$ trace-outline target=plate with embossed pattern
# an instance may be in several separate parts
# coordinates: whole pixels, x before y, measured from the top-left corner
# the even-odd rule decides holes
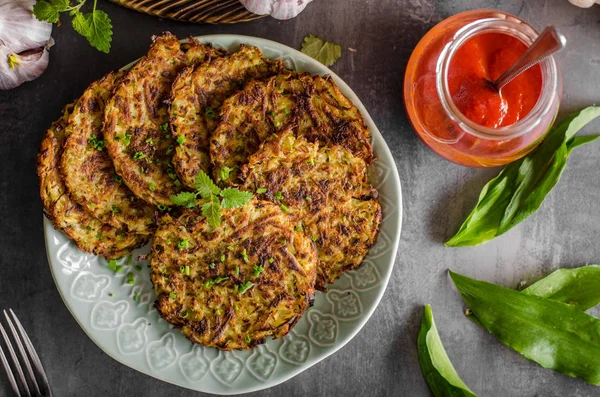
[[[109,269],[105,259],[78,250],[68,238],[54,229],[49,221],[44,218],[45,240],[51,271],[59,291],[66,305],[85,332],[99,347],[116,360],[134,369],[167,382],[202,392],[229,395],[260,390],[276,385],[298,374],[337,351],[355,336],[371,316],[383,295],[392,271],[400,237],[402,213],[402,202],[399,176],[389,149],[373,121],[355,94],[341,79],[320,63],[300,52],[276,42],[253,37],[234,35],[212,35],[198,37],[201,41],[233,51],[242,43],[259,47],[268,58],[283,58],[287,66],[299,71],[322,75],[330,74],[340,89],[360,110],[371,132],[376,161],[369,168],[371,182],[379,192],[383,215],[379,237],[361,266],[357,269],[342,275],[325,293],[317,292],[314,307],[308,311],[288,335],[250,350],[225,352],[193,344],[160,317],[153,305],[155,299],[147,261],[140,261],[141,271],[127,265],[127,257],[117,261],[135,274],[135,284],[127,283],[127,271],[116,273]],[[148,246],[133,252],[133,258],[150,251]]]

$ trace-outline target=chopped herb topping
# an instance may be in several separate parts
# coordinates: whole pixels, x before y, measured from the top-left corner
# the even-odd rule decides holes
[[[215,314],[219,316],[223,314],[222,310],[221,309],[217,309],[215,312]]]
[[[215,111],[211,107],[207,107],[205,110],[205,117],[208,119],[212,119],[217,116],[216,115]]]
[[[149,183],[148,185],[148,189],[151,191],[155,191],[156,188],[154,184],[153,183]]]
[[[295,228],[295,229],[297,232],[301,232],[303,231],[303,227],[302,224],[298,224]]]
[[[288,207],[286,205],[282,204],[280,204],[280,206],[281,210],[285,213],[289,213],[290,212]]]
[[[117,185],[122,185],[123,182],[122,177],[116,174],[113,175],[113,180],[114,180],[119,184]]]
[[[315,242],[318,240],[317,236],[311,236],[312,241]]]
[[[209,266],[210,269],[214,269],[216,266],[216,264],[214,263],[210,263]]]
[[[342,218],[345,223],[347,221],[347,217],[346,216],[342,216],[344,217]]]
[[[117,265],[116,259],[111,259],[110,261],[109,259],[108,265],[109,269],[113,271],[116,271]]]
[[[171,299],[176,299],[176,297],[177,297],[175,293],[171,292],[169,295]]]
[[[139,151],[138,151],[134,153],[133,158],[134,161],[139,161],[137,160],[143,159],[145,158],[145,154],[143,152]]]
[[[220,284],[221,283],[229,279],[230,278],[227,276],[222,277],[222,276],[215,278],[206,280],[203,285],[204,285],[204,287],[208,289],[212,287],[211,286]]]
[[[152,138],[148,138],[145,140],[145,144],[146,143],[150,145],[154,145],[153,139]]]
[[[138,265],[135,266],[135,269],[139,272],[143,271],[142,270],[142,266],[138,264]]]
[[[311,158],[308,163],[313,166],[315,165],[314,158]]]
[[[174,148],[174,145],[169,145],[166,151],[166,153],[167,155],[173,152]]]
[[[267,189],[263,187],[259,188],[256,191],[257,194],[263,194],[267,192]]]
[[[131,285],[134,284],[135,280],[135,278],[134,274],[130,272],[130,273],[127,274],[126,282]]]
[[[114,270],[118,273],[120,273],[123,269],[124,267],[122,265],[118,265],[117,267],[116,265],[116,270]]]
[[[190,274],[190,267],[191,266],[187,265],[185,267],[185,273],[188,277]]]
[[[228,245],[227,248],[229,251],[233,251],[234,249],[234,247],[230,245]]]
[[[246,335],[245,339],[244,339],[247,344],[250,344],[252,340],[251,336],[249,335],[250,334]]]
[[[226,181],[229,177],[229,175],[232,170],[232,169],[226,166],[224,166],[220,168],[219,175],[221,181]]]
[[[114,293],[110,292],[108,295],[112,297],[113,295],[114,297]]]
[[[139,299],[139,291],[136,291],[134,294],[133,299],[134,301],[138,301]]]
[[[181,136],[177,137],[176,141],[179,145],[183,145],[184,144],[186,140],[185,141],[185,137]]]
[[[165,123],[161,125],[160,128],[162,132],[167,133],[168,131],[168,127],[169,129],[168,123]]]
[[[281,201],[283,198],[283,196],[281,192],[279,190],[274,196],[275,199],[279,201]]]
[[[240,272],[239,266],[236,266],[235,271],[236,276],[239,276]]]
[[[185,238],[187,239],[182,239],[178,244],[178,249],[181,250],[185,249],[189,247],[189,238]]]
[[[248,291],[248,290],[254,286],[254,283],[250,282],[251,281],[247,281],[239,285],[239,291],[242,295],[243,294]]]
[[[88,141],[88,142],[92,147],[93,148],[99,151],[103,151],[105,144],[104,140],[98,139],[96,135],[94,134],[93,133]]]
[[[244,261],[244,262],[248,263],[249,261],[247,254],[247,252],[245,248],[244,248],[241,254]]]
[[[189,315],[189,310],[183,310],[179,313],[179,317],[183,318],[187,318]]]
[[[129,146],[131,141],[132,135],[128,133],[126,133],[123,137],[123,143],[125,146]]]
[[[270,264],[274,263],[275,259],[274,261],[274,258],[269,258],[268,261]]]
[[[225,254],[222,254],[220,257],[220,261],[223,262],[225,262]]]
[[[254,265],[253,267],[254,277],[259,277],[260,274],[264,271],[264,267],[261,265]]]
[[[311,202],[312,200],[313,199],[309,196],[306,196],[305,199],[306,201]]]
[[[114,218],[115,214],[116,214],[121,212],[119,208],[116,206],[112,206],[111,211],[111,216],[113,216]]]

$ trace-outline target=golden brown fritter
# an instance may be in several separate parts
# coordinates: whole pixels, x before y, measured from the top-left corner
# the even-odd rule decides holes
[[[147,242],[149,236],[127,233],[103,223],[90,215],[72,200],[67,192],[59,172],[59,162],[63,144],[67,134],[65,127],[69,116],[73,109],[73,105],[68,105],[65,109],[62,118],[55,122],[47,132],[41,144],[41,148],[37,160],[37,170],[40,181],[40,192],[46,215],[56,228],[73,240],[79,249],[108,258],[118,258]]]
[[[184,67],[203,62],[223,53],[208,45],[203,45],[193,38],[187,44],[181,44],[175,36],[167,32],[154,39],[148,54],[133,66],[119,84],[105,107],[104,132],[106,146],[113,161],[117,173],[136,196],[151,204],[167,206],[172,205],[169,196],[181,192],[182,186],[171,165],[171,160],[177,143],[170,133],[168,126],[168,107],[165,101],[169,99],[170,88],[175,78]]]
[[[68,133],[60,163],[62,176],[71,198],[86,211],[101,221],[117,228],[139,234],[150,234],[156,226],[154,222],[155,207],[137,198],[123,183],[121,177],[116,174],[113,164],[104,146],[102,127],[104,106],[117,82],[126,72],[113,72],[90,85],[77,102],[67,124]]]
[[[308,142],[304,137],[299,137],[290,129],[280,134],[279,138],[262,144],[259,150],[249,158],[249,163],[241,168],[246,181],[243,189],[257,192],[260,197],[277,203],[292,219],[296,229],[303,232],[317,243],[318,260],[316,288],[324,291],[327,284],[331,283],[344,272],[359,266],[377,238],[381,216],[381,208],[377,199],[378,193],[368,182],[366,162],[340,145],[324,145]]]
[[[261,79],[271,75],[278,74],[284,70],[282,61],[270,61],[262,57],[262,53],[257,47],[242,45],[238,51],[223,57],[215,58],[194,67],[188,67],[180,74],[173,84],[171,92],[170,120],[171,130],[174,137],[183,140],[183,144],[176,146],[172,162],[176,172],[184,185],[193,189],[196,177],[201,170],[210,175],[209,140],[212,132],[217,126],[221,106],[224,100],[243,87],[246,82],[253,79]]]
[[[267,80],[248,83],[242,90],[225,101],[222,107],[221,120],[211,139],[210,153],[214,176],[218,182],[235,185],[243,182],[239,178],[239,167],[257,150],[260,143],[293,125],[298,125],[297,133],[311,141],[342,145],[369,164],[373,158],[369,131],[358,109],[342,94],[329,76],[322,77],[305,74],[289,73],[278,75]],[[228,181],[221,181],[219,175],[222,167],[234,169]]]
[[[214,228],[208,226],[199,209],[187,210],[177,219],[167,214],[159,222],[159,227],[154,237],[151,258],[151,278],[158,296],[156,307],[163,318],[179,327],[191,341],[224,350],[245,349],[265,342],[267,336],[278,338],[287,334],[312,302],[316,270],[316,251],[314,243],[302,233],[293,231],[292,223],[279,207],[269,202],[254,199],[244,206],[234,209],[223,209],[221,226]]]

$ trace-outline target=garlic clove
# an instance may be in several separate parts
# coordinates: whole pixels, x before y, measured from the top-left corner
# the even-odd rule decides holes
[[[570,4],[571,2],[572,4],[582,8],[588,8],[593,6],[597,1],[595,0],[569,0]]]
[[[276,19],[285,20],[296,17],[312,0],[239,0],[250,12],[261,15],[270,15]]]
[[[20,53],[27,50],[46,46],[50,38],[52,27],[50,23],[38,21],[32,12],[36,0],[0,0],[0,44],[8,46],[16,53]]]
[[[27,81],[33,80],[40,76],[46,69],[49,61],[49,51],[47,46],[36,48],[38,49],[27,50],[21,53],[15,53],[10,47],[0,44],[0,90],[7,90],[17,87]]]

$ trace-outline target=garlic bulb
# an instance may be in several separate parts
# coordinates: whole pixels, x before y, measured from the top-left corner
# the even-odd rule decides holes
[[[569,0],[570,2],[571,3],[579,7],[586,8],[592,7],[593,5],[597,3],[600,4],[600,0]]]
[[[261,15],[266,15],[268,14],[277,19],[284,20],[290,19],[295,17],[313,0],[239,0],[250,12]]]
[[[52,25],[46,22],[41,22],[36,19],[32,12],[36,0],[0,0],[0,90],[12,89],[27,81],[33,80],[41,75],[47,67],[49,58],[48,49],[53,43],[51,36]]]

